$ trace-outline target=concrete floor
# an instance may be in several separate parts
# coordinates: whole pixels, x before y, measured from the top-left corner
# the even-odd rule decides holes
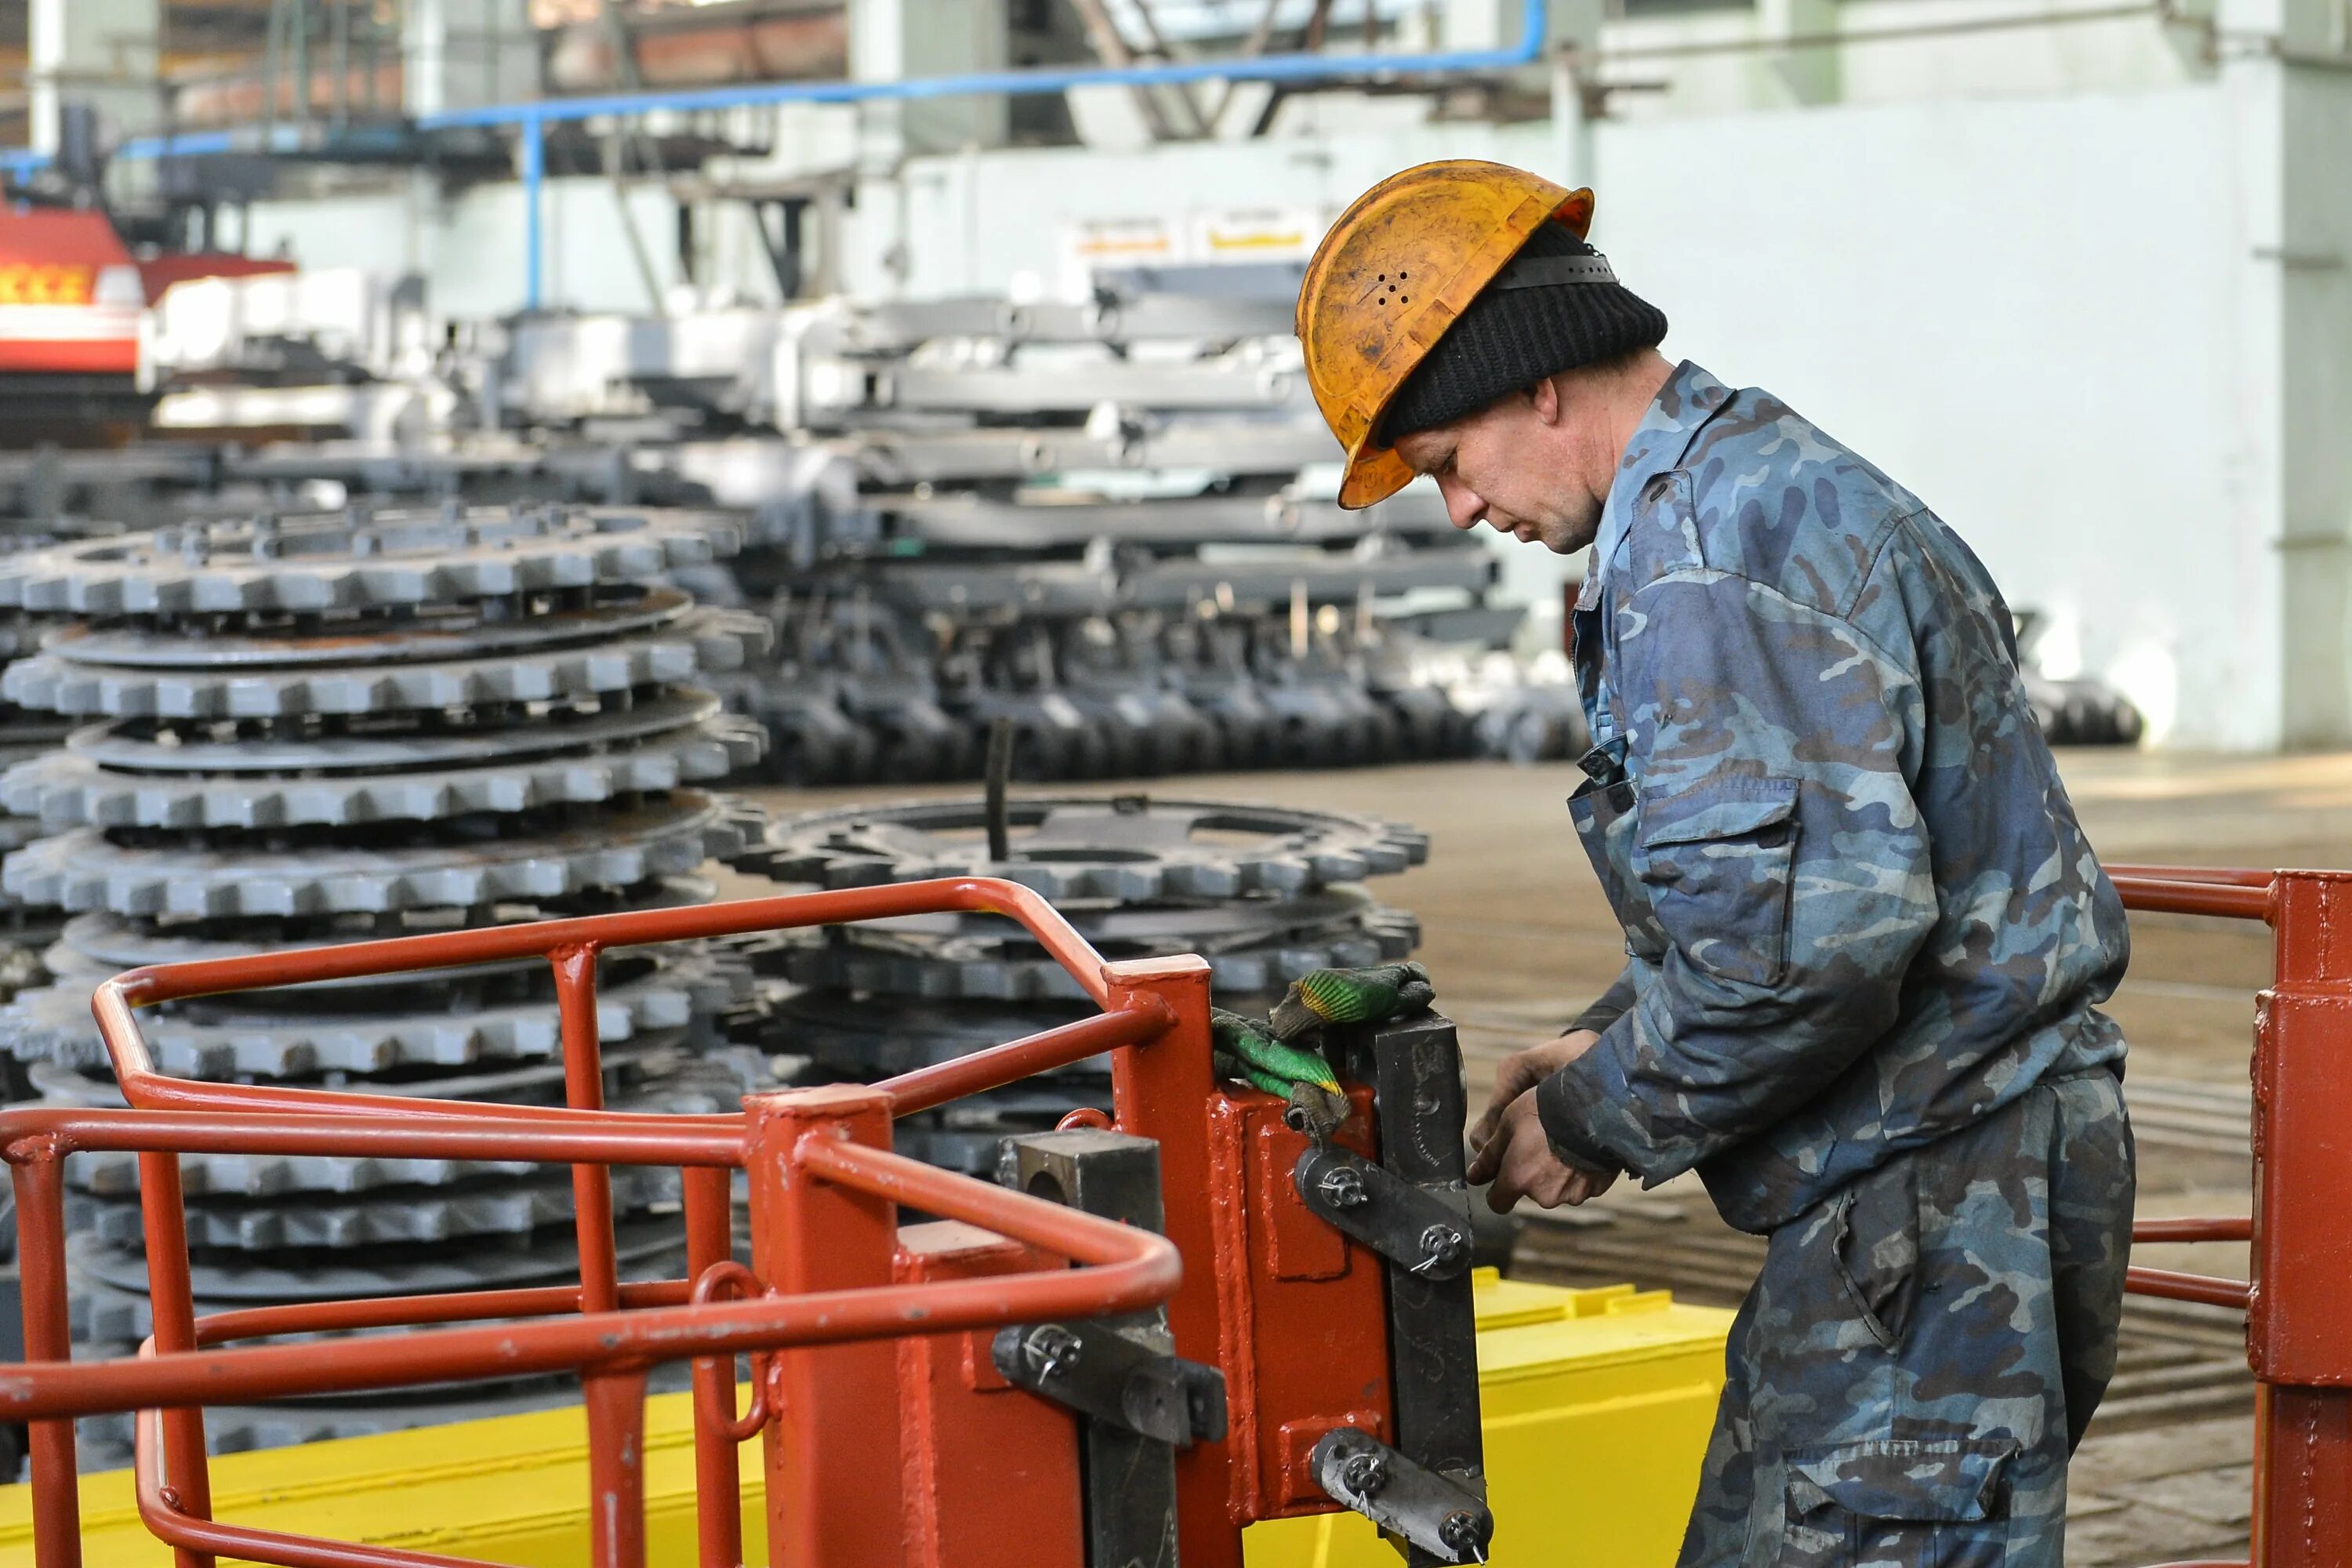
[[[1431,836],[1428,864],[1374,885],[1381,900],[1418,914],[1443,1007],[1461,1023],[1476,1104],[1503,1053],[1544,1039],[1613,977],[1622,959],[1622,940],[1579,847],[1563,803],[1579,776],[1570,764],[1459,763],[1323,773],[1261,773],[1166,780],[1148,787],[1160,795],[1272,801],[1368,813],[1413,823]],[[2239,1145],[2254,990],[2268,978],[2268,932],[2255,923],[2136,916],[2132,973],[2111,1007],[2131,1038],[2131,1090],[2142,1106],[2141,1213],[2244,1213],[2249,1200],[2248,1163]],[[2251,1389],[2235,1386],[2234,1324],[2150,1319],[2153,1344],[2194,1344],[2189,1373],[2156,1354],[2126,1416],[2098,1422],[2077,1461],[2069,1561],[2084,1568],[2243,1552],[2247,1510]],[[2254,759],[2084,750],[2062,755],[2067,784],[2101,856],[2111,862],[2352,866],[2352,753]],[[1618,1190],[1578,1222],[1673,1226],[1685,1244],[1723,1229],[1687,1181],[1645,1194]],[[2149,1248],[2145,1262],[2242,1275],[2243,1247]],[[853,792],[774,792],[769,803],[789,808],[877,795],[872,788]],[[1544,1257],[1574,1256],[1576,1233],[1542,1219]]]

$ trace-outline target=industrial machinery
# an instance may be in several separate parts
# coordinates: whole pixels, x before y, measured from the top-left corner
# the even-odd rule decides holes
[[[793,784],[974,776],[981,732],[1001,716],[1017,723],[1016,772],[1027,778],[1120,777],[1256,765],[1320,766],[1487,752],[1524,758],[1571,754],[1580,728],[1566,681],[1460,656],[1509,640],[1524,612],[1493,601],[1495,557],[1454,529],[1426,486],[1361,514],[1339,510],[1331,442],[1299,379],[1284,275],[1256,291],[1181,294],[1156,276],[1108,277],[1088,304],[989,300],[707,310],[658,318],[551,315],[435,327],[416,291],[355,272],[183,287],[157,314],[142,361],[163,425],[224,438],[306,431],[332,439],[219,452],[201,472],[153,447],[132,454],[146,481],[27,463],[17,502],[89,510],[110,482],[133,511],[177,490],[217,489],[231,505],[367,491],[504,499],[519,493],[729,509],[742,519],[751,547],[696,589],[764,612],[778,629],[773,668],[726,684],[730,701],[771,727],[773,776]]]
[[[593,1562],[625,1568],[645,1562],[644,1401],[649,1367],[692,1360],[699,1562],[742,1563],[737,1445],[761,1435],[768,1561],[774,1563],[1239,1564],[1245,1524],[1347,1507],[1371,1517],[1417,1563],[1482,1561],[1495,1527],[1483,1494],[1458,1053],[1450,1024],[1432,1013],[1326,1031],[1320,1047],[1347,1087],[1347,1120],[1325,1137],[1294,1128],[1285,1100],[1213,1074],[1207,963],[1196,957],[1107,962],[1034,891],[996,879],[959,878],[145,966],[99,986],[94,1009],[131,1111],[39,1107],[0,1112],[20,1207],[28,1356],[0,1388],[0,1414],[32,1423],[32,1500],[44,1564],[79,1561],[72,1417],[136,1408],[140,1505],[150,1530],[181,1548],[268,1563],[326,1562],[331,1548],[212,1518],[202,1405],[577,1371],[587,1387]],[[1014,919],[1099,1010],[1070,1025],[882,1082],[756,1093],[734,1115],[615,1114],[600,1107],[598,966],[642,945],[945,912]],[[198,1314],[196,1251],[179,1179],[184,1161],[226,1155],[572,1163],[578,1283]],[[544,962],[557,991],[571,1086],[562,1108],[408,1100],[334,1089],[194,1081],[158,1073],[136,1009],[246,989],[389,980],[430,969]],[[67,1154],[136,1157],[154,1304],[152,1337],[140,1357],[68,1365]],[[1118,1111],[1010,1143],[1007,1191],[892,1153],[892,1121],[1108,1052]],[[674,1170],[681,1205],[662,1222],[688,1254],[685,1277],[625,1283],[615,1213],[625,1172]],[[748,1188],[749,1261],[733,1255],[735,1173]],[[332,1560],[385,1564],[454,1560],[345,1547]],[[751,1407],[739,1413],[730,1372],[738,1354],[753,1356]]]
[[[475,511],[265,517],[63,544],[0,558],[0,601],[57,626],[0,679],[10,702],[76,723],[61,747],[16,764],[0,794],[47,834],[14,852],[0,878],[14,898],[71,916],[43,957],[51,983],[20,993],[0,1017],[0,1044],[25,1067],[39,1102],[59,1108],[120,1104],[88,1006],[91,985],[127,966],[610,910],[694,906],[714,896],[698,868],[758,830],[756,813],[699,789],[757,757],[764,738],[693,683],[700,671],[738,668],[765,647],[758,620],[698,607],[664,576],[732,546],[729,525],[702,516],[547,508]],[[562,1184],[511,1162],[268,1158],[241,1154],[192,1156],[184,1173],[197,1299],[212,1305],[527,1282],[572,1267],[562,1236],[572,1199]],[[180,1004],[152,1020],[149,1039],[163,1071],[192,1081],[362,1086],[420,1098],[541,1104],[564,1092],[556,996],[535,966],[489,963],[456,975],[394,977]],[[615,960],[600,1002],[603,1088],[614,1104],[676,1112],[730,1110],[744,1090],[767,1086],[764,1058],[727,1046],[718,1020],[750,990],[749,971],[718,954],[681,950]],[[135,1163],[99,1156],[72,1167],[77,1337],[92,1345],[133,1345],[151,1329]],[[223,1414],[215,1438],[237,1448],[431,1418],[431,1409],[313,1405]],[[644,1216],[676,1200],[674,1182],[632,1172],[614,1197],[632,1267],[654,1267],[666,1248]]]

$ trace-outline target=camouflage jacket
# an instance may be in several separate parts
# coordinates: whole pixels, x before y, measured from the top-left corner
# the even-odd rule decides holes
[[[1657,1182],[1696,1167],[1727,1221],[1759,1234],[1777,1227],[1885,1158],[1982,1120],[2044,1078],[2121,1065],[2121,1032],[2097,1007],[2121,979],[2128,953],[2123,908],[2084,837],[2021,688],[2010,613],[1980,562],[1921,501],[1766,393],[1733,390],[1685,362],[1666,384],[1623,453],[1575,615],[1576,667],[1595,745],[1570,808],[1627,936],[1628,967],[1614,992],[1629,1003],[1587,1055],[1541,1085],[1537,1102],[1549,1137],[1570,1160]]]

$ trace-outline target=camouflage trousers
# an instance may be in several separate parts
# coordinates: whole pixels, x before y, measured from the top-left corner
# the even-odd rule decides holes
[[[1986,1121],[1877,1168],[1772,1235],[1764,1268],[1732,1328],[1724,1393],[1680,1563],[1685,1568],[2054,1568],[2063,1562],[2066,1465],[2113,1373],[2135,1183],[2132,1139],[2116,1079],[2105,1069],[2043,1084]]]

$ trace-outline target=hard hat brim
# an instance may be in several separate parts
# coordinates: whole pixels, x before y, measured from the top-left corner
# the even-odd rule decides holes
[[[1368,441],[1351,456],[1340,485],[1338,501],[1343,510],[1360,510],[1394,495],[1417,477],[1411,466],[1391,447],[1371,446]]]

